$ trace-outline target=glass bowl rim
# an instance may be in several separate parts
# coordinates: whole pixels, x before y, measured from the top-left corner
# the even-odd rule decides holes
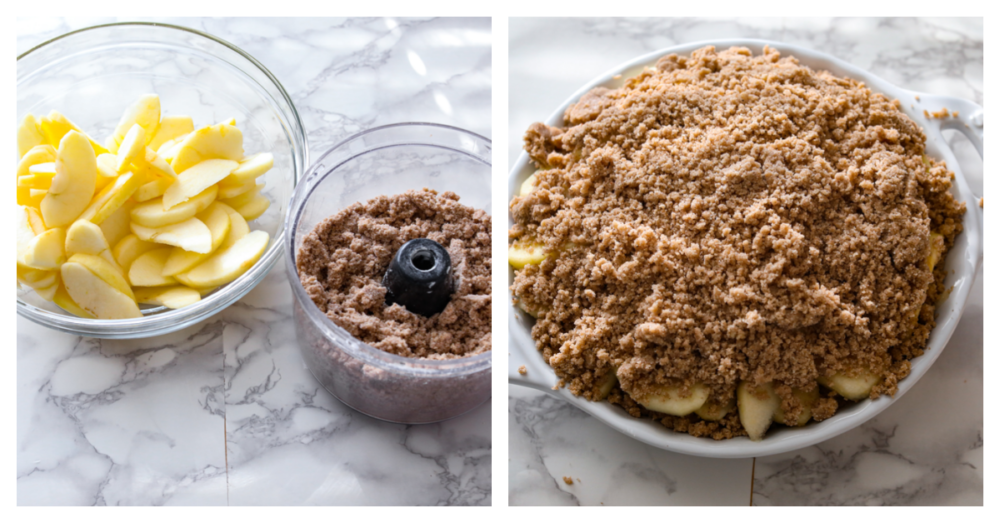
[[[17,298],[17,313],[45,327],[73,334],[110,339],[143,338],[166,334],[207,319],[221,312],[240,299],[260,283],[269,272],[280,256],[280,247],[284,242],[285,230],[281,227],[260,260],[248,271],[230,283],[218,293],[215,303],[202,309],[196,305],[132,319],[116,320],[100,320],[76,317],[71,314],[59,314],[36,306]],[[310,163],[308,138],[297,108],[280,80],[262,63],[241,48],[223,39],[199,30],[169,23],[134,21],[127,21],[93,25],[60,34],[28,49],[17,57],[18,62],[32,54],[61,40],[93,31],[121,27],[137,27],[160,28],[188,33],[214,42],[236,53],[263,74],[278,92],[288,108],[293,161],[291,182],[293,195],[304,171]],[[302,166],[297,166],[295,160],[295,141],[302,146]],[[244,73],[246,82],[259,82]]]
[[[312,194],[312,188],[303,195],[305,184],[296,186],[286,213],[285,233],[285,267],[295,300],[311,323],[321,331],[327,339],[326,332],[331,331],[338,336],[353,342],[336,347],[365,363],[393,371],[420,375],[430,378],[440,378],[474,374],[491,368],[493,350],[477,355],[446,360],[435,360],[405,357],[385,352],[362,342],[334,323],[312,303],[299,279],[295,261],[295,233],[301,210]],[[400,122],[375,127],[355,133],[335,144],[314,162],[303,175],[302,179],[308,179],[329,155],[368,135],[402,128],[407,129],[434,128],[469,136],[486,144],[492,149],[492,140],[468,130],[444,124],[425,122]],[[440,145],[411,140],[390,144],[383,144],[376,147],[367,147],[329,168],[320,178],[325,178],[345,163],[364,155],[392,147],[405,146],[422,146],[443,148],[471,157],[467,152]],[[486,164],[492,168],[492,161]],[[491,317],[493,305],[491,301]]]

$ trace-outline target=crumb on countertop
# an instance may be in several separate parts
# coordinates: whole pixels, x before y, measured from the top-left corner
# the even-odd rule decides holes
[[[564,476],[563,479],[564,483],[568,485],[573,485],[574,483],[574,479],[568,476]]]
[[[522,375],[526,375],[527,373],[527,371],[526,366],[522,365],[518,368],[518,373]]]

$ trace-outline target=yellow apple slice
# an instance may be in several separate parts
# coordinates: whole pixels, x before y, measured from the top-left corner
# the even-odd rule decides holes
[[[274,159],[272,153],[258,153],[240,161],[239,166],[225,179],[224,184],[232,186],[243,185],[254,180],[264,174],[272,168]]]
[[[132,299],[134,298],[131,288],[118,265],[99,256],[81,253],[76,253],[70,257],[67,263],[71,262],[84,266],[91,272],[96,275],[120,292]]]
[[[270,206],[270,202],[268,198],[259,194],[248,202],[236,208],[237,212],[243,216],[246,221],[251,221],[263,215]]]
[[[50,178],[54,177],[56,173],[55,166],[55,161],[51,162],[39,163],[29,167],[29,173],[35,175],[46,176]]]
[[[66,259],[64,250],[65,240],[65,230],[61,228],[53,228],[39,234],[30,240],[19,257],[23,265],[34,269],[53,270],[57,269]]]
[[[173,277],[163,276],[163,268],[173,249],[169,248],[160,248],[149,251],[136,258],[130,267],[128,279],[132,285],[139,287],[155,287],[173,285],[177,283]]]
[[[172,162],[181,148],[185,139],[193,133],[189,133],[170,140],[166,141],[156,149],[157,155],[159,156],[168,162]]]
[[[43,270],[35,269],[19,264],[17,266],[17,279],[18,283],[34,288],[38,287],[43,288],[51,286],[58,278],[58,270]]]
[[[220,159],[237,161],[243,158],[243,141],[242,132],[234,126],[226,124],[218,124],[200,129],[188,135],[181,144],[179,149],[171,161],[171,165],[175,172],[179,174],[205,160],[210,159]]]
[[[128,170],[131,165],[145,159],[145,130],[138,124],[134,124],[124,137],[120,143],[117,155],[116,170],[119,173],[123,173]]]
[[[219,183],[219,190],[218,199],[231,199],[253,190],[258,186],[255,180],[251,180],[242,185],[227,185],[224,180]]]
[[[129,234],[117,242],[112,250],[113,255],[118,264],[122,269],[124,274],[127,275],[134,260],[143,254],[154,249],[163,247],[157,243],[140,240],[135,234]]]
[[[727,402],[720,402],[709,400],[694,412],[701,418],[708,421],[718,421],[723,419],[730,412],[735,408],[736,404],[735,398],[731,397]]]
[[[945,249],[944,244],[944,236],[935,232],[930,233],[930,252],[926,259],[926,262],[929,270],[933,271],[940,260]]]
[[[213,159],[201,162],[187,169],[178,177],[177,182],[171,185],[163,195],[163,209],[169,209],[199,194],[228,176],[239,165],[236,161]]]
[[[40,205],[44,222],[50,227],[61,227],[72,223],[89,205],[95,191],[97,172],[96,157],[93,149],[85,137],[76,131],[70,131],[63,139],[57,152],[56,165],[57,172],[47,193],[42,200]]]
[[[126,108],[113,134],[114,139],[119,145],[123,144],[127,135],[135,125],[139,125],[143,130],[143,136],[142,145],[149,143],[157,132],[160,120],[160,101],[158,96],[154,94],[145,94]]]
[[[85,220],[77,220],[67,231],[65,249],[66,255],[70,257],[78,253],[87,254],[101,257],[115,268],[120,271],[117,263],[111,252],[109,243],[106,239],[101,228],[97,225]]]
[[[25,188],[28,192],[28,195],[25,200],[27,200],[22,204],[39,209],[40,209],[42,202],[47,194],[47,190],[41,190],[37,189]],[[21,204],[21,195],[19,192],[18,197],[18,204]]]
[[[17,167],[17,178],[31,174],[30,168],[36,165],[55,162],[57,155],[56,149],[50,145],[44,144],[32,148],[23,155],[20,160]]]
[[[15,223],[15,227],[17,259],[18,268],[25,264],[25,257],[36,236],[44,232],[44,227],[40,231],[35,228],[32,223],[29,214],[30,207],[18,206]]]
[[[174,248],[163,269],[163,276],[173,276],[180,273],[185,272],[206,259],[223,244],[229,232],[231,225],[231,221],[229,213],[229,208],[220,202],[216,202],[197,216],[209,229],[212,235],[211,249],[209,253],[199,253],[188,251],[178,247]]]
[[[762,440],[780,406],[780,400],[774,391],[771,382],[759,387],[755,387],[748,382],[743,381],[737,386],[737,401],[740,421],[751,440],[756,441]]]
[[[781,406],[775,412],[773,421],[791,426],[803,426],[812,418],[812,409],[819,397],[819,388],[815,386],[809,390],[793,389],[792,392],[798,402],[802,405],[803,409],[795,419],[787,419],[787,414]]]
[[[133,210],[131,216],[134,224],[152,228],[161,227],[187,220],[191,218],[208,207],[216,198],[218,191],[218,185],[213,185],[201,193],[185,202],[166,210],[163,205],[162,198],[151,200],[137,205]]]
[[[163,177],[147,183],[141,186],[133,196],[136,202],[145,202],[162,196],[170,185],[174,183],[174,180]]]
[[[222,202],[236,210],[250,202],[258,196],[265,185],[264,183],[256,183],[253,189],[240,194],[234,197],[223,200]]]
[[[521,269],[530,264],[535,265],[539,264],[550,255],[545,251],[543,246],[528,242],[514,241],[508,248],[508,263],[515,269]]]
[[[524,196],[530,194],[534,189],[535,183],[537,179],[537,171],[525,180],[520,187],[519,194],[520,196]]]
[[[872,389],[883,378],[867,369],[859,369],[849,375],[842,373],[838,373],[828,377],[820,377],[819,382],[825,386],[835,391],[845,398],[851,400],[861,400],[869,397]]]
[[[614,367],[606,373],[602,378],[598,386],[597,395],[596,400],[605,400],[618,382],[617,373],[617,367]]]
[[[141,313],[134,299],[118,290],[96,275],[83,265],[73,262],[66,262],[61,268],[62,281],[69,296],[78,306],[89,314],[99,319],[118,319],[137,318],[141,317]]]
[[[229,248],[249,233],[250,229],[245,219],[235,210],[221,202],[218,202],[219,206],[224,209],[228,213],[230,220],[230,228],[223,243],[218,248],[219,251]]]
[[[152,171],[154,175],[174,180],[178,177],[168,162],[158,155],[153,149],[146,147],[145,150],[145,163]]]
[[[44,137],[39,126],[39,123],[35,116],[29,113],[23,120],[17,132],[18,158],[22,158],[33,147],[44,144]]]
[[[207,253],[211,251],[212,241],[211,232],[203,222],[194,217],[182,222],[158,228],[151,228],[137,225],[134,221],[131,225],[132,230],[139,239],[179,247],[185,250],[200,253]]]
[[[661,386],[656,392],[634,399],[649,410],[677,416],[684,416],[693,412],[702,406],[708,398],[709,390],[704,384],[698,382],[691,386],[688,395],[682,395],[681,387],[671,386]]]
[[[53,283],[46,286],[40,285],[36,287],[32,287],[39,296],[48,301],[52,301],[60,285],[58,276],[53,276]],[[59,271],[50,271],[55,274]]]
[[[194,131],[193,119],[189,116],[162,116],[159,123],[159,126],[149,143],[149,147],[154,150],[158,150],[165,143],[190,133]]]
[[[115,154],[105,153],[97,156],[97,182],[95,187],[98,191],[109,184],[114,182],[118,178],[117,165],[117,158]]]
[[[112,155],[116,155],[119,148],[118,144],[115,139],[113,134],[106,137],[103,143],[106,150]]]
[[[107,149],[93,139],[67,118],[53,109],[47,117],[43,117],[40,122],[40,128],[47,143],[52,146],[58,148],[63,138],[71,131],[76,131],[85,137],[91,145],[95,155],[106,153]]]
[[[94,316],[79,306],[67,292],[64,285],[60,284],[58,287],[56,292],[52,299],[56,304],[67,312],[76,316],[85,318],[96,319]]]
[[[99,225],[109,245],[116,245],[123,238],[131,233],[130,224],[131,220],[130,213],[134,205],[131,200],[127,200],[119,208],[102,221]]]
[[[193,288],[200,288],[218,286],[231,282],[241,275],[253,266],[266,250],[269,240],[268,234],[264,231],[257,230],[249,233],[230,247],[213,254],[209,259],[187,272],[176,276],[178,281]]]
[[[25,176],[21,176],[17,181],[17,187],[26,187],[30,189],[38,189],[45,190],[49,189],[51,185],[52,177],[44,174],[39,175],[37,174],[30,174]]]
[[[138,188],[139,184],[138,178],[134,173],[128,172],[119,176],[114,183],[103,188],[94,198],[86,209],[80,215],[77,219],[90,221],[99,225],[109,216],[120,208]]]
[[[172,309],[178,309],[195,303],[201,300],[201,295],[197,290],[182,286],[165,287],[135,288],[135,294],[139,303],[165,306]]]

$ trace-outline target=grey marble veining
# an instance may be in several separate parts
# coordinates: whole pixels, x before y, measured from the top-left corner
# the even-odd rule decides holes
[[[291,294],[280,262],[253,292],[212,319],[182,332],[149,340],[101,341],[57,334],[18,317],[18,503],[22,505],[87,504],[160,505],[491,505],[491,424],[489,403],[462,417],[421,427],[380,422],[345,407],[322,389],[302,365],[290,316]],[[379,125],[409,121],[440,122],[491,137],[491,23],[489,19],[326,19],[322,18],[158,19],[211,33],[246,50],[275,74],[291,96],[306,128],[312,160],[353,133]],[[115,19],[18,19],[18,53],[68,31]]]
[[[622,504],[749,504],[764,505],[832,504],[863,505],[981,505],[983,501],[983,313],[981,270],[959,327],[936,364],[907,395],[883,413],[861,427],[819,445],[783,455],[751,460],[717,460],[682,456],[643,445],[612,430],[565,403],[538,392],[512,386],[508,397],[510,452],[508,495],[511,505]],[[508,159],[512,166],[520,152],[522,132],[533,122],[543,120],[580,86],[633,57],[675,45],[709,39],[748,37],[783,41],[824,51],[870,71],[899,86],[915,90],[963,97],[983,104],[983,19],[776,19],[677,19],[647,18],[537,19],[515,18],[509,22],[509,72]],[[975,193],[982,194],[983,164],[969,143],[957,133],[945,132]],[[567,486],[562,476],[582,479]]]

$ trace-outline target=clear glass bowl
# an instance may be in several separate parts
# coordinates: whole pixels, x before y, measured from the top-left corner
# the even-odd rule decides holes
[[[411,189],[431,188],[440,192],[453,191],[461,197],[461,203],[491,213],[491,141],[465,130],[435,124],[405,123],[371,129],[353,136],[331,149],[310,168],[295,191],[286,220],[285,264],[294,297],[294,314],[298,343],[310,372],[332,394],[348,406],[375,418],[399,423],[431,423],[461,415],[488,400],[491,394],[491,353],[444,361],[413,359],[386,353],[359,341],[327,318],[311,301],[300,282],[296,268],[296,256],[304,238],[319,222],[353,204],[367,201],[377,196],[398,194]]]
[[[103,338],[141,338],[167,333],[206,319],[239,299],[261,281],[279,257],[284,234],[283,219],[297,180],[308,164],[307,140],[298,113],[282,85],[262,64],[232,44],[192,29],[162,24],[126,23],[97,26],[68,33],[37,46],[17,58],[17,122],[29,113],[42,117],[54,108],[100,142],[112,132],[126,106],[144,93],[158,93],[164,115],[190,114],[197,128],[235,117],[244,137],[244,149],[249,153],[268,151],[274,154],[274,167],[261,179],[267,184],[263,192],[272,202],[266,213],[250,224],[251,229],[268,231],[272,241],[260,261],[245,274],[192,305],[175,311],[161,307],[144,309],[142,318],[126,320],[94,320],[73,316],[29,289],[18,289],[17,313],[39,324],[74,334]]]

